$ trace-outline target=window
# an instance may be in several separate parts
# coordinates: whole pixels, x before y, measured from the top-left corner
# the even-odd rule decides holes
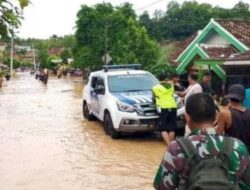
[[[100,86],[104,87],[104,82],[103,78],[99,77],[98,77],[96,86]]]
[[[102,77],[93,77],[91,82],[91,86],[94,90],[98,89],[99,91],[101,88],[102,93],[100,94],[104,94],[105,92],[105,88],[104,81]]]
[[[108,78],[109,88],[110,92],[123,92],[142,91],[147,91],[151,90],[154,85],[158,84],[158,82],[152,75],[148,74],[126,74],[128,75],[110,76]]]
[[[97,82],[98,77],[92,77],[91,82],[91,86],[94,90],[95,89]]]

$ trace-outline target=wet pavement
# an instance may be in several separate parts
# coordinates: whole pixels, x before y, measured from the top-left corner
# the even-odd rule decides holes
[[[82,114],[82,105],[81,94],[83,85],[79,78],[71,79],[67,78],[63,79],[50,78],[46,86],[28,73],[19,73],[16,78],[4,84],[0,90],[0,190],[83,190],[87,189],[94,190],[131,189],[129,190],[151,189],[154,176],[165,149],[163,142],[153,136],[147,135],[137,135],[127,136],[119,140],[113,140],[104,133],[101,123],[97,121],[89,122],[83,119]]]

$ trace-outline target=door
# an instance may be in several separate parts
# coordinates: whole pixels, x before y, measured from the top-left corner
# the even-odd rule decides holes
[[[102,77],[93,77],[93,82],[91,86],[92,87],[91,92],[91,103],[92,111],[97,118],[101,120],[102,120],[103,113],[103,101],[105,92],[105,88],[104,81]]]

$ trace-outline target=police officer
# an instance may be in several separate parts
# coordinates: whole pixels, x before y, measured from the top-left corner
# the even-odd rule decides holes
[[[161,132],[162,137],[164,140],[167,146],[169,146],[172,140],[174,140],[175,136],[176,120],[176,114],[177,114],[176,110],[177,106],[176,102],[174,98],[174,87],[172,81],[168,80],[168,82],[166,79],[167,77],[165,73],[161,73],[159,76],[160,84],[155,85],[152,89],[153,95],[153,100],[157,106],[157,110],[159,114],[159,128]]]

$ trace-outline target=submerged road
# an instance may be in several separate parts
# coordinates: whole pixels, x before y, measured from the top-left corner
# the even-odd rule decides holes
[[[157,169],[165,149],[164,143],[156,138],[148,135],[137,135],[127,136],[119,140],[113,140],[104,133],[101,123],[97,121],[89,122],[83,119],[82,114],[82,103],[81,96],[83,85],[79,78],[73,79],[68,78],[62,79],[50,78],[46,86],[28,73],[18,73],[16,78],[4,84],[0,91],[0,190],[86,190],[118,190],[128,189],[133,190],[148,189],[152,189],[152,183]]]

